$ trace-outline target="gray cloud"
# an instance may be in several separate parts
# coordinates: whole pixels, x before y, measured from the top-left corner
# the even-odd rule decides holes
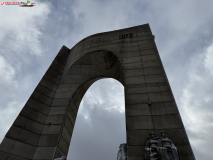
[[[191,138],[191,142],[196,151],[197,157],[200,160],[205,154],[209,159],[213,155],[211,152],[211,147],[212,145],[210,141],[213,123],[212,124],[213,119],[212,115],[213,111],[212,107],[213,99],[213,94],[212,89],[213,83],[212,79],[213,77],[212,73],[213,69],[211,68],[213,60],[213,54],[212,45],[207,48],[205,52],[193,58],[191,62],[193,65],[188,72],[189,80],[186,86],[183,90],[183,93],[180,99],[181,106],[183,110],[182,112],[182,116],[187,128],[186,128],[190,138]],[[202,150],[198,150],[198,146],[206,148]]]
[[[0,118],[0,122],[1,140],[17,116],[27,99],[33,91],[39,80],[32,85],[32,80],[35,75],[37,71],[36,71],[31,68],[36,68],[36,57],[40,56],[43,52],[42,45],[40,40],[45,22],[50,11],[48,3],[45,3],[38,1],[35,2],[41,7],[34,8],[30,11],[17,6],[10,5],[5,5],[1,6],[0,14],[2,15],[0,26],[0,88],[0,96],[1,107]],[[29,65],[33,65],[29,67]]]

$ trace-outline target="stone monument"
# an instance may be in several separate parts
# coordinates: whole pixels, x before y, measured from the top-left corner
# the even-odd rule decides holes
[[[165,131],[161,131],[161,137],[156,137],[156,136],[154,132],[151,132],[148,138],[149,139],[146,144],[145,153],[145,160],[179,160],[178,156],[177,149],[173,143],[168,137]]]
[[[141,160],[153,157],[168,159],[168,155],[174,159],[185,160],[195,160],[194,155],[192,150],[173,95],[164,69],[149,24],[92,35],[80,41],[71,49],[63,46],[26,103],[0,145],[0,160],[51,160],[62,157],[67,155],[71,139],[80,102],[88,88],[96,81],[103,78],[114,78],[124,85],[125,93],[125,108],[126,124],[127,146],[127,160]],[[150,138],[147,144],[147,136],[152,132]],[[149,151],[156,155],[152,157]],[[156,135],[162,135],[157,138]]]

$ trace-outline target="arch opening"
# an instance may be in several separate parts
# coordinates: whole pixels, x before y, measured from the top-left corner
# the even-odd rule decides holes
[[[99,80],[92,84],[85,94],[81,101],[78,113],[76,120],[71,142],[68,154],[68,159],[74,159],[78,160],[83,159],[116,159],[119,146],[122,143],[126,143],[126,129],[125,120],[124,93],[124,89],[123,85],[114,79],[108,78]]]

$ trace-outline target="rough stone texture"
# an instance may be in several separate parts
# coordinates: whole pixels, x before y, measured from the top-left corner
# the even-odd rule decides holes
[[[71,49],[63,46],[52,63],[25,105],[19,115],[6,135],[0,146],[0,157],[4,160],[51,160],[67,154],[72,135],[79,106],[84,95],[90,86],[96,81],[103,78],[114,78],[124,85],[125,91],[126,126],[128,150],[128,160],[140,160],[144,159],[144,150],[147,137],[151,131],[159,135],[161,130],[165,130],[178,149],[180,160],[195,160],[194,156],[179,113],[168,81],[159,55],[155,43],[154,38],[148,24],[139,26],[115,31],[96,34],[88,37],[82,40]],[[133,38],[118,39],[120,35],[133,33]],[[148,105],[149,100],[152,104]]]

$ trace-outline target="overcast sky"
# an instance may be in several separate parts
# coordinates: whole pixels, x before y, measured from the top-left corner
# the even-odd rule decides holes
[[[212,150],[213,146],[212,136],[213,130],[213,17],[213,0],[181,0],[177,1],[171,0],[84,0],[69,0],[71,1],[59,0],[43,1],[34,0],[35,7],[24,8],[17,6],[1,5],[0,10],[0,125],[0,140],[2,140],[8,130],[58,52],[64,44],[70,49],[80,40],[90,35],[101,32],[116,30],[149,23],[152,31],[155,36],[156,44],[162,60],[185,127],[196,158],[204,160],[212,159],[213,154]],[[68,155],[68,160],[81,160],[85,159],[90,160],[115,160],[120,143],[126,142],[124,107],[124,88],[118,81],[111,79],[103,79],[93,84],[86,93],[81,103]]]

